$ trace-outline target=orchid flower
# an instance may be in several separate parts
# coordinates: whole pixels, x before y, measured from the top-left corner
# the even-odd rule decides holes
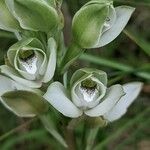
[[[55,40],[52,38],[49,39],[47,48],[45,49],[42,44],[38,39],[33,38],[30,38],[19,41],[8,49],[6,63],[7,64],[0,66],[1,73],[9,77],[15,81],[21,84],[31,88],[40,88],[42,84],[42,83],[46,83],[50,81],[52,78],[54,74],[56,65],[56,50],[57,48]]]
[[[84,5],[75,15],[73,19],[72,26],[73,37],[76,44],[77,44],[82,48],[96,48],[104,46],[114,40],[121,32],[125,27],[135,9],[135,8],[127,6],[122,6],[114,7],[113,5],[113,1],[105,0],[92,0]]]
[[[70,88],[69,92],[61,83],[57,82],[52,83],[43,97],[55,108],[61,113],[65,116],[73,118],[76,118],[84,114],[91,117],[103,117],[105,120],[112,121],[119,119],[120,117],[126,113],[127,109],[131,104],[137,97],[140,92],[142,87],[142,83],[140,82],[134,82],[128,83],[122,86],[122,85],[117,84],[112,86],[108,88],[107,85],[107,74],[104,72],[100,70],[86,68],[82,68],[84,69],[77,70],[72,77],[70,83]]]

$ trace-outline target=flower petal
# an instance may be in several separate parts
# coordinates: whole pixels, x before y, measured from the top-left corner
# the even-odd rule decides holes
[[[8,76],[17,82],[24,85],[28,87],[34,88],[38,88],[42,86],[40,85],[43,83],[36,81],[30,81],[23,78],[12,68],[8,66],[4,65],[0,66],[1,73],[6,74],[4,75]]]
[[[110,121],[111,121],[111,122],[120,118],[126,113],[127,109],[137,97],[139,94],[142,88],[142,83],[140,82],[133,82],[123,85],[124,92],[127,94],[121,98],[118,102],[112,109],[113,110],[111,110],[104,115],[104,119],[105,118]]]
[[[65,90],[65,89],[62,84],[58,82],[55,82],[51,84],[48,89],[44,96],[45,99],[55,108],[64,115],[68,117],[75,118],[76,118],[82,115],[82,111],[75,106],[67,96],[67,94]]]
[[[4,93],[1,97],[1,100],[5,107],[11,111],[15,114],[20,117],[33,117],[37,115],[40,115],[44,113],[48,110],[48,106],[45,99],[42,96],[30,91],[23,91],[17,90],[19,91],[13,91]]]
[[[127,6],[119,6],[115,8],[117,17],[116,16],[116,21],[112,27],[102,35],[98,45],[97,47],[101,47],[109,43],[115,39],[121,32],[125,27],[131,16],[135,9],[135,8]]]
[[[37,90],[35,90],[28,87],[23,86],[14,81],[7,77],[0,75],[0,101],[7,109],[11,111],[17,115],[21,117],[33,117],[38,114],[44,112],[44,108],[45,110],[47,106],[43,100],[45,100],[38,94],[42,94]],[[23,90],[23,92],[19,91],[22,90]]]
[[[54,75],[56,66],[56,50],[57,48],[55,40],[52,38],[51,37],[48,41],[48,50],[50,50],[50,54],[48,55],[50,55],[48,59],[49,59],[48,66],[47,64],[47,69],[45,73],[45,75],[43,79],[44,84],[45,83],[50,81]]]
[[[14,85],[15,82],[9,78],[4,76],[0,75],[0,96],[6,92],[10,91],[15,90],[16,87]]]
[[[107,90],[106,95],[102,100],[102,102],[100,104],[93,108],[89,110],[85,111],[85,114],[89,115],[87,116],[95,117],[102,116],[111,109],[124,94],[124,93],[123,89],[121,85],[116,85],[112,86]]]

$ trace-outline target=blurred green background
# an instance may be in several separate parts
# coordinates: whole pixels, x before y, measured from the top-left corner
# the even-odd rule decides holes
[[[85,125],[81,124],[76,130],[76,137],[79,137],[77,141],[78,145],[83,145],[77,148],[80,150],[84,150],[87,142],[94,140],[95,150],[150,150],[150,116],[149,118],[150,110],[150,47],[150,0],[117,0],[113,2],[116,6],[124,4],[136,7],[136,10],[123,33],[114,41],[105,47],[99,49],[89,50],[84,54],[72,65],[70,69],[72,72],[81,67],[88,66],[103,70],[107,72],[109,76],[109,85],[116,83],[123,83],[136,80],[144,82],[144,86],[142,92],[139,97],[129,109],[127,114],[121,119],[107,126],[106,128],[100,129],[97,135],[93,135],[90,139],[84,140],[84,136],[86,137]],[[30,119],[21,119],[9,112],[0,104],[0,150],[56,150],[63,149],[44,129],[38,119],[28,120]],[[63,6],[63,10],[65,17],[65,25],[64,32],[66,44],[68,44],[71,39],[71,19],[75,12],[88,0],[65,0]],[[7,50],[16,40],[13,34],[4,31],[0,31],[0,64],[4,64],[4,55],[6,55]]]

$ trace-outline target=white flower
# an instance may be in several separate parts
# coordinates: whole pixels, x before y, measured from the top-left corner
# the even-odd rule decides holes
[[[37,39],[33,38],[28,38],[30,39],[25,39],[18,42],[9,48],[8,52],[7,53],[7,61],[6,65],[4,65],[0,66],[1,73],[7,76],[8,76],[15,81],[24,85],[28,87],[34,88],[38,88],[41,87],[42,83],[46,83],[50,81],[52,78],[54,74],[56,65],[56,50],[57,48],[55,40],[51,37],[48,41],[48,47],[44,48],[41,42]]]
[[[133,82],[126,84],[122,86],[118,84],[107,88],[107,76],[105,72],[98,70],[96,70],[84,68],[77,71],[76,71],[72,77],[70,85],[71,89],[69,94],[67,90],[61,83],[57,82],[52,83],[49,87],[44,97],[51,105],[64,115],[69,117],[74,118],[81,116],[83,113],[91,117],[97,117],[101,116],[105,119],[109,121],[113,121],[120,118],[122,115],[126,113],[127,109],[129,106],[136,98],[140,92],[142,87],[142,83],[140,82]]]

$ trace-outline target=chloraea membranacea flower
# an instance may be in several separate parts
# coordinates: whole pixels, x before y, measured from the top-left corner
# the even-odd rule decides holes
[[[28,38],[20,41],[16,43],[10,47],[7,53],[6,64],[1,66],[0,65],[0,69],[1,73],[9,77],[15,81],[28,87],[35,88],[40,88],[42,85],[42,83],[46,83],[50,81],[54,75],[56,64],[56,54],[57,46],[55,40],[51,37],[48,41],[48,46],[45,48],[41,42],[38,39],[34,38]]]
[[[142,87],[142,83],[140,82],[133,82],[122,85],[118,84],[112,86],[108,88],[107,85],[107,74],[104,72],[100,70],[87,68],[83,68],[76,71],[73,75],[70,82],[70,87],[68,91],[61,83],[57,82],[52,83],[43,97],[55,108],[64,115],[68,117],[75,118],[76,118],[82,115],[83,113],[88,116],[93,117],[102,117],[107,120],[109,121],[113,121],[118,119],[123,115],[126,113],[127,109],[130,105],[137,97],[140,92]]]

